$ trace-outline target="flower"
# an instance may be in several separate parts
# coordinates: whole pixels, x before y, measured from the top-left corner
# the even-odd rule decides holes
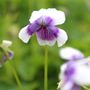
[[[38,43],[40,44],[38,45],[46,45],[53,46],[57,40],[58,47],[62,46],[67,40],[68,39],[67,35],[65,31],[54,26],[56,25],[63,24],[65,20],[65,16],[64,12],[60,11],[57,10],[53,8],[48,8],[50,9],[41,9],[38,11],[33,11],[33,12],[30,19],[29,18],[30,23],[28,25],[21,29],[21,31],[19,33],[19,37],[24,43],[28,43],[29,40],[34,33],[36,33]]]
[[[59,54],[62,59],[69,60],[79,60],[84,58],[84,57],[83,53],[76,49],[71,47],[66,47],[61,49],[60,48]]]
[[[65,47],[67,48],[62,48],[59,53],[61,57],[62,58],[68,60],[70,60],[64,64],[60,67],[60,71],[61,71],[59,75],[59,80],[61,80],[58,85],[58,88],[60,88],[60,90],[80,90],[80,86],[86,85],[90,85],[90,57],[84,58],[84,56],[79,50],[69,47]]]
[[[62,82],[62,84],[60,87],[60,83],[58,87],[62,89],[59,90],[80,90],[80,86],[86,85],[90,85],[90,65],[89,67],[87,63],[90,63],[90,57],[84,59],[83,60],[77,61],[69,61],[69,62],[62,65],[60,69],[62,70],[60,70],[61,72],[59,76],[59,78]]]
[[[1,44],[0,45],[0,50],[1,54],[0,59],[0,67],[9,59],[10,61],[13,57],[13,50],[12,52],[9,48],[12,44],[12,42],[7,40],[3,40]]]

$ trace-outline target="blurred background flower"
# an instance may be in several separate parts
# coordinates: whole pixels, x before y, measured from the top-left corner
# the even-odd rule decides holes
[[[12,44],[12,42],[7,40],[3,40],[1,44],[0,45],[0,67],[4,66],[2,65],[5,64],[9,59],[10,61],[13,57],[13,50],[12,52],[9,48]]]
[[[58,26],[66,31],[69,37],[69,39],[66,45],[67,46],[71,46],[77,48],[84,53],[85,56],[89,56],[90,54],[90,14],[90,9],[89,0],[0,0],[0,41],[4,40],[2,39],[7,39],[13,41],[13,46],[10,48],[14,51],[13,66],[16,70],[23,84],[24,88],[29,88],[26,90],[42,90],[43,88],[43,72],[44,66],[43,68],[44,61],[43,59],[44,55],[44,51],[43,47],[40,47],[37,42],[36,40],[36,36],[33,36],[28,44],[28,45],[23,44],[18,38],[18,34],[21,28],[29,23],[29,21],[28,21],[32,12],[32,11],[41,9],[42,8],[55,8],[64,12],[65,12],[66,18],[66,19],[65,23],[59,26]],[[54,47],[50,47],[49,52],[49,90],[56,90],[57,86],[58,78],[59,67],[63,62],[64,64],[64,60],[60,59],[58,54],[59,50],[56,45]],[[4,68],[6,67],[0,68],[0,90],[17,90],[17,85],[15,80],[7,64],[8,69]]]
[[[66,63],[60,66],[60,72],[59,77],[60,83],[59,81],[58,88],[61,90],[81,90],[80,87],[80,86],[84,87],[86,85],[90,85],[90,57],[84,58],[84,54],[77,49],[70,47],[66,47],[59,50],[61,51],[59,53],[62,59],[64,59],[68,60]],[[87,90],[86,88],[85,90]]]
[[[90,66],[89,67],[88,62],[90,64],[90,57],[83,59],[79,61],[80,60],[77,61],[73,60],[75,61],[71,60],[64,64],[60,67],[61,73],[60,71],[59,80],[60,78],[59,86],[58,86],[60,90],[81,90],[80,87],[81,85],[81,87],[85,87],[86,84],[86,86],[90,85]],[[85,89],[83,90],[87,90],[89,89]],[[61,81],[62,83],[60,86]]]

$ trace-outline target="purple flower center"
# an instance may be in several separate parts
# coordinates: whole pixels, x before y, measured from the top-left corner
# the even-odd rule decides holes
[[[53,40],[55,37],[56,39],[57,33],[58,32],[54,33],[51,29],[50,31],[49,27],[43,25],[40,27],[41,28],[37,30],[37,33],[39,37],[43,40]]]
[[[33,23],[28,26],[27,32],[30,36],[31,35],[35,32],[36,32],[37,36],[43,40],[52,40],[56,38],[57,38],[58,34],[58,28],[56,28],[53,24],[53,19],[52,19],[49,17],[41,17],[38,19]]]

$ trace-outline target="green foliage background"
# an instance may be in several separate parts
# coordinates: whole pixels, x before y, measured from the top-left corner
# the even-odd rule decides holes
[[[18,87],[15,79],[9,66],[10,62],[12,62],[11,66],[12,65],[15,68],[18,75],[22,83],[24,90],[43,90],[43,84],[44,64],[44,47],[39,46],[36,39],[36,37],[34,34],[28,44],[24,44],[18,37],[18,32],[19,34],[20,29],[29,23],[29,19],[32,12],[32,11],[41,9],[42,8],[56,8],[56,9],[64,11],[66,16],[66,22],[62,25],[58,26],[63,29],[68,33],[69,38],[68,42],[62,47],[69,46],[82,50],[81,51],[86,55],[84,56],[89,56],[90,54],[90,0],[0,0],[0,42],[4,39],[10,40],[14,43],[13,44],[11,48],[14,52],[14,56],[13,60],[8,62],[1,68],[0,69],[0,90],[18,90]],[[59,69],[61,64],[65,62],[66,61],[62,60],[61,59],[59,56],[59,49],[56,44],[55,46],[51,47],[49,47],[49,61],[48,59],[49,67],[49,72],[48,76],[49,80],[49,89],[47,90],[56,90],[57,86]]]

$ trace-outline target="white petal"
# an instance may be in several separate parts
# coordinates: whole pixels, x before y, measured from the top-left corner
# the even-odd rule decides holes
[[[51,9],[47,9],[47,14],[46,15],[50,17],[54,20],[55,25],[62,24],[65,22],[65,16],[64,12],[57,10],[53,8],[49,8]]]
[[[28,43],[29,40],[31,36],[27,33],[27,29],[28,25],[21,29],[20,33],[19,31],[19,37],[24,43]]]
[[[46,13],[46,9],[41,9],[38,11],[33,11],[29,20],[31,23],[32,23],[39,18],[45,15]]]
[[[86,65],[77,65],[76,67],[76,71],[73,77],[74,82],[79,85],[90,85],[90,67],[89,67]]]
[[[59,75],[59,80],[64,80],[65,78],[64,73],[67,68],[67,63],[64,64],[60,66],[60,71],[61,71]]]
[[[60,57],[67,60],[71,60],[73,56],[77,56],[84,57],[83,53],[82,53],[78,50],[71,47],[65,47],[67,48],[62,48],[59,53]]]
[[[38,43],[40,44],[38,45],[45,46],[43,45],[53,46],[55,44],[56,40],[57,39],[55,39],[51,41],[43,40],[41,38],[40,39],[36,33]]]
[[[73,85],[73,83],[69,81],[65,83],[61,89],[62,90],[71,90]]]
[[[64,30],[60,29],[58,34],[57,41],[58,47],[59,47],[65,44],[65,43],[68,39],[68,38],[67,34]]]
[[[78,60],[77,63],[79,65],[85,65],[85,64],[90,67],[90,56],[81,60]]]
[[[28,20],[32,23],[39,18],[43,16],[47,16],[53,19],[54,21],[54,25],[56,25],[61,24],[65,22],[65,16],[64,12],[56,10],[57,9],[52,8],[48,9],[41,9],[38,11],[33,11],[30,19]]]
[[[12,45],[12,42],[8,40],[4,40],[3,39],[2,44],[4,47],[8,47]]]

